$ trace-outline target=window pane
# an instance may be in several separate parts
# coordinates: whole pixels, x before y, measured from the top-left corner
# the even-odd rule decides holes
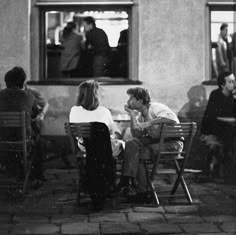
[[[211,11],[211,28],[212,62],[212,79],[216,80],[218,75],[222,72],[229,70],[235,73],[236,69],[236,35],[235,31],[236,23],[235,19],[236,13],[235,11],[222,11],[216,10],[218,11]]]
[[[67,10],[59,11],[46,11],[45,16],[45,39],[44,43],[46,44],[45,72],[47,79],[66,78],[101,77],[128,77],[128,38],[129,18],[128,11],[124,10],[96,10],[75,10],[71,11]],[[84,20],[87,17],[92,17],[95,21],[97,31],[90,28],[88,31],[84,25]],[[62,33],[67,31],[69,34]],[[71,30],[72,24],[74,28]]]

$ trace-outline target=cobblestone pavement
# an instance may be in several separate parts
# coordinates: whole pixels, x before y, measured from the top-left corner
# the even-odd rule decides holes
[[[47,180],[43,186],[37,190],[30,190],[24,201],[20,201],[8,198],[1,193],[0,210],[0,234],[36,234],[40,235],[53,234],[63,235],[70,234],[219,234],[236,234],[236,185],[232,185],[213,182],[194,183],[192,179],[189,183],[194,202],[191,206],[183,199],[170,203],[166,201],[161,201],[162,205],[157,208],[154,204],[142,205],[133,205],[125,203],[124,199],[111,199],[107,200],[104,211],[98,212],[93,212],[90,206],[90,199],[84,196],[80,207],[76,207],[76,198],[75,187],[76,171],[63,169],[47,169],[45,175]],[[169,187],[167,183],[162,183],[161,187]]]

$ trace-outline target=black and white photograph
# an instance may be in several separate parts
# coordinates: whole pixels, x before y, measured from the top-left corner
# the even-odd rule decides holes
[[[0,235],[152,235],[156,234],[213,235],[236,235],[236,23],[236,0],[0,0],[0,18],[1,22],[0,49]]]

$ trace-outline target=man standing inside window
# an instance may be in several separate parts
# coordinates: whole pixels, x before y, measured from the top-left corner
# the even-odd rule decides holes
[[[227,71],[231,71],[231,66],[232,58],[231,51],[229,47],[228,38],[228,24],[224,23],[223,23],[220,28],[220,32],[217,44],[216,53],[216,60],[218,72],[218,74],[222,74],[220,73]]]
[[[87,50],[89,50],[92,55],[93,60],[92,64],[93,76],[95,77],[108,76],[109,74],[108,70],[110,51],[110,47],[108,42],[108,38],[105,32],[101,29],[96,27],[95,21],[93,17],[87,17],[83,19],[83,25],[85,33],[85,41],[84,43]]]

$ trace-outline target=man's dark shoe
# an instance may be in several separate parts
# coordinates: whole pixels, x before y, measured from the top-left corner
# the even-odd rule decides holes
[[[119,193],[125,196],[132,195],[136,194],[136,192],[134,188],[131,184],[127,183],[121,183],[120,181],[120,183],[116,185],[114,192],[117,194],[119,194]]]
[[[137,193],[134,195],[130,195],[128,198],[128,202],[131,203],[152,203],[153,201],[153,196],[151,192],[139,192],[141,193]]]
[[[36,179],[32,182],[31,187],[31,188],[37,190],[35,189],[39,189],[43,184],[43,181],[39,179]]]
[[[132,185],[128,185],[123,187],[122,186],[121,192],[123,195],[127,197],[136,195],[136,190],[135,189]]]
[[[120,181],[115,187],[114,192],[118,193],[122,192],[123,189],[127,187],[129,187],[129,183],[128,182],[124,182]]]

